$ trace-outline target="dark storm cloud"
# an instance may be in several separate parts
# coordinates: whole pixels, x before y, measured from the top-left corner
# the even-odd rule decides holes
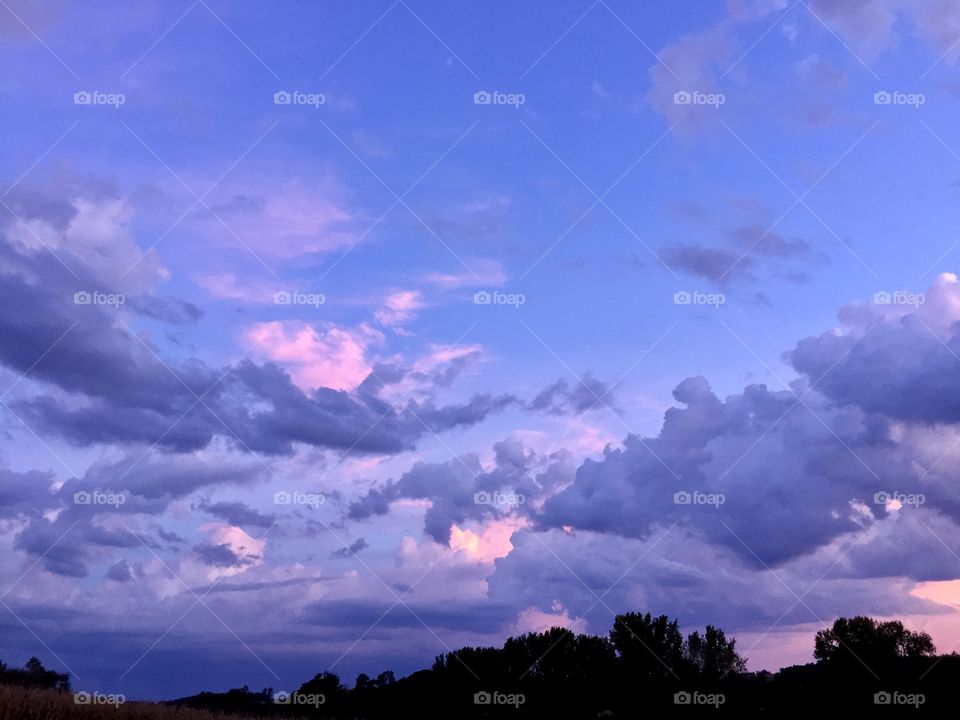
[[[38,516],[56,504],[56,499],[52,491],[53,474],[36,470],[20,473],[5,469],[0,469],[0,518],[15,517],[19,515]]]
[[[874,501],[878,490],[897,488],[906,493],[925,492],[929,504],[958,514],[951,489],[942,485],[942,471],[926,472],[916,448],[909,442],[899,442],[888,421],[853,407],[837,407],[817,393],[805,393],[802,404],[790,391],[773,392],[759,384],[722,400],[713,394],[704,378],[690,378],[679,385],[673,395],[685,406],[668,409],[657,437],[628,436],[621,449],[607,448],[600,460],[587,459],[577,471],[575,482],[548,500],[536,518],[542,527],[570,527],[635,538],[647,538],[655,526],[677,522],[713,543],[727,547],[749,565],[775,565],[807,553],[888,513]],[[858,512],[853,502],[867,509]]]
[[[822,392],[839,404],[850,404],[900,420],[928,423],[955,423],[960,421],[960,316],[960,293],[955,277],[942,275],[925,295],[900,296],[913,304],[897,304],[892,294],[887,304],[853,304],[841,310],[840,317],[845,327],[843,332],[833,331],[801,340],[787,356],[793,366],[813,381],[822,377],[818,385]]]
[[[616,409],[614,389],[587,373],[572,386],[564,379],[560,379],[540,392],[528,405],[529,410],[555,415],[578,415],[595,408],[606,407]]]
[[[239,567],[253,563],[253,558],[240,556],[231,549],[229,545],[225,544],[202,544],[194,546],[193,551],[197,554],[201,561],[208,565],[218,567]]]
[[[346,558],[356,554],[369,546],[366,540],[361,537],[349,545],[336,550],[332,553],[332,557]]]
[[[311,604],[304,609],[301,619],[303,623],[325,627],[367,629],[374,625],[389,629],[399,629],[404,628],[423,629],[424,625],[433,629],[439,629],[491,633],[515,618],[515,611],[512,605],[498,602],[482,601],[451,601],[442,605],[427,605],[411,602],[408,596],[403,603],[394,604],[393,599],[379,601],[366,599],[324,600]]]
[[[487,579],[491,602],[508,602],[518,608],[536,608],[554,614],[558,601],[572,616],[585,618],[590,632],[607,633],[615,613],[643,608],[655,614],[667,613],[692,626],[713,623],[724,627],[753,628],[762,633],[774,625],[821,624],[825,618],[862,613],[885,615],[943,612],[943,608],[927,600],[904,593],[902,584],[886,580],[887,572],[874,578],[851,573],[840,548],[818,554],[813,558],[794,561],[772,571],[746,563],[728,548],[705,542],[685,527],[663,524],[649,539],[626,538],[603,533],[519,530],[512,537],[513,552],[497,561],[494,573]]]
[[[109,568],[106,574],[106,578],[119,582],[128,582],[132,580],[136,577],[142,576],[142,569],[138,566],[131,563],[125,560],[119,560]]]
[[[248,465],[221,460],[215,461],[183,456],[152,458],[133,453],[123,458],[93,463],[82,477],[69,479],[40,508],[60,508],[55,517],[35,517],[15,536],[15,547],[38,559],[42,567],[55,574],[84,578],[88,573],[87,563],[108,554],[117,548],[161,547],[160,541],[182,544],[184,540],[158,526],[145,533],[137,531],[133,516],[138,514],[161,515],[173,500],[185,497],[198,489],[219,486],[241,486],[261,482],[269,471],[260,464]],[[2,504],[0,509],[29,517],[35,503]],[[18,481],[4,484],[2,493],[24,488],[24,478],[14,478]],[[44,474],[36,473],[39,486],[43,488]],[[106,525],[103,519],[113,520]]]
[[[745,272],[751,262],[749,257],[743,257],[743,253],[719,247],[704,247],[685,244],[666,245],[659,253],[659,257],[668,267],[717,283],[724,281],[729,274],[739,275]]]
[[[197,508],[235,526],[252,526],[264,528],[270,528],[275,524],[276,520],[275,516],[261,513],[241,502],[217,502],[213,503],[201,503]]]
[[[216,435],[235,442],[239,449],[272,454],[291,454],[295,443],[365,452],[395,452],[409,448],[425,433],[472,425],[516,402],[511,395],[478,395],[461,404],[438,406],[428,402],[395,408],[366,392],[347,393],[322,387],[309,396],[294,385],[287,373],[273,365],[257,365],[247,359],[232,369],[211,369],[198,360],[166,364],[156,350],[121,324],[117,309],[108,306],[74,303],[75,291],[102,287],[102,282],[86,271],[82,262],[61,250],[60,256],[80,278],[76,278],[55,257],[45,252],[23,254],[0,242],[0,364],[84,398],[80,403],[48,394],[16,401],[15,406],[31,426],[79,445],[103,443],[155,443],[165,450],[190,451],[206,447]],[[250,410],[250,402],[263,402],[266,409]]]
[[[484,469],[476,455],[470,454],[442,463],[417,463],[397,480],[388,481],[383,487],[375,488],[349,506],[348,519],[359,520],[386,514],[392,502],[403,498],[431,500],[431,507],[426,511],[424,533],[440,544],[449,544],[452,523],[496,517],[509,512],[529,513],[528,503],[571,479],[571,464],[566,453],[557,453],[547,457],[539,457],[516,440],[508,439],[494,444],[494,466],[488,470]],[[511,497],[519,501],[513,504],[509,501]]]

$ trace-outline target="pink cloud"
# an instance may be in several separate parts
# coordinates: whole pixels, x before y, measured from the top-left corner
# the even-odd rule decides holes
[[[535,607],[531,607],[521,611],[512,631],[520,634],[530,632],[544,632],[554,627],[563,627],[575,633],[585,633],[587,629],[587,622],[581,618],[571,618],[567,609],[558,600],[554,600],[551,607],[554,612],[545,612]]]
[[[375,312],[375,318],[380,324],[391,327],[397,327],[407,322],[415,317],[418,310],[426,306],[420,291],[407,290],[392,293],[387,298],[383,308]]]
[[[491,563],[498,558],[506,557],[513,549],[511,538],[516,531],[527,526],[528,522],[526,518],[505,518],[492,521],[475,529],[467,528],[462,529],[456,524],[452,525],[451,530],[450,549],[461,552],[472,560],[487,563]]]
[[[321,330],[307,323],[298,321],[271,321],[253,325],[244,332],[244,339],[256,355],[281,364],[289,370],[294,381],[298,386],[307,391],[322,387],[344,390],[354,390],[370,373],[372,366],[367,357],[367,348],[383,339],[377,331],[364,327],[353,329],[334,326]]]

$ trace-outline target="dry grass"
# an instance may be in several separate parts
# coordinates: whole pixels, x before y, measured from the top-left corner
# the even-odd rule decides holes
[[[201,710],[173,707],[150,703],[129,702],[115,707],[111,705],[79,705],[75,703],[73,693],[59,693],[54,691],[25,689],[17,687],[0,685],[0,720],[249,720],[248,716],[218,714]]]

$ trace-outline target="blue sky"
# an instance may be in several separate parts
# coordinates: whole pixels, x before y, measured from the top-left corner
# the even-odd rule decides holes
[[[261,5],[207,1],[83,7],[10,0],[0,4],[0,130],[7,141],[0,162],[3,387],[0,510],[5,661],[36,655],[77,675],[77,686],[162,698],[235,684],[287,686],[328,668],[344,675],[424,668],[438,652],[555,624],[603,634],[620,610],[669,611],[690,627],[717,622],[739,637],[754,670],[809,660],[813,631],[844,612],[906,617],[947,651],[955,643],[960,497],[952,480],[957,414],[949,399],[956,377],[958,199],[960,14],[949,2],[740,0],[673,3],[591,2],[452,4],[416,1]],[[710,508],[676,505],[678,490],[725,498]],[[524,496],[519,505],[476,505],[475,491]],[[324,498],[311,505],[276,503],[276,492]],[[478,304],[475,293],[493,293],[507,303]]]

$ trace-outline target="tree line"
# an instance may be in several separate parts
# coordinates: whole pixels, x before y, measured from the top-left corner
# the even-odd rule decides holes
[[[386,718],[402,713],[421,718],[632,717],[655,710],[682,714],[707,710],[741,714],[781,711],[855,709],[883,712],[891,709],[938,710],[954,706],[956,680],[960,679],[960,655],[938,655],[929,634],[908,630],[900,621],[880,621],[864,616],[841,618],[815,634],[812,663],[784,668],[777,673],[749,672],[736,640],[712,624],[683,636],[677,620],[664,615],[629,613],[617,615],[607,636],[578,633],[558,627],[508,638],[501,647],[466,647],[437,656],[432,667],[398,679],[388,670],[372,677],[362,672],[348,688],[334,672],[321,672],[292,692],[278,692],[271,688],[253,692],[246,686],[223,693],[204,692],[169,704],[259,716]],[[21,669],[11,669],[0,663],[0,682],[68,691],[69,677],[45,669],[34,657]]]

